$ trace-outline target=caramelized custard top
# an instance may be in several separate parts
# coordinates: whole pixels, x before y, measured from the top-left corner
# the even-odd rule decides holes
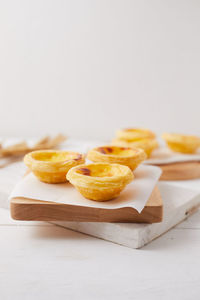
[[[98,163],[100,164],[91,164],[87,166],[79,167],[76,171],[77,173],[88,176],[95,177],[111,177],[116,175],[116,173],[119,175],[124,171],[120,169],[118,165],[116,166],[114,166],[110,164],[104,164]]]
[[[91,170],[87,168],[80,168],[78,169],[79,173],[80,173],[84,175],[89,176],[91,175]]]
[[[114,150],[110,147],[98,147],[97,150],[103,154],[106,154],[114,152],[112,151]]]

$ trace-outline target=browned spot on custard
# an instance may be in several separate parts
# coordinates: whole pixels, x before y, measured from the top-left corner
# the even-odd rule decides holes
[[[82,157],[82,155],[80,153],[79,156],[78,154],[76,158],[73,159],[76,161],[80,160]]]
[[[98,150],[100,152],[103,154],[112,153],[113,151],[114,150],[110,147],[99,147]]]
[[[105,148],[104,147],[100,147],[99,146],[98,151],[104,154],[106,154]]]
[[[106,147],[106,150],[110,153],[114,152],[112,151],[114,150],[110,147]]]
[[[79,171],[84,175],[90,176],[91,174],[91,170],[90,170],[87,168],[80,168]]]

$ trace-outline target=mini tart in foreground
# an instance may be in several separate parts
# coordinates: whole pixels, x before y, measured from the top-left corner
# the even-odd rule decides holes
[[[85,160],[83,155],[79,153],[70,151],[48,150],[37,150],[39,151],[34,151],[27,154],[24,158],[25,163],[28,167],[40,181],[48,183],[61,183],[66,182],[66,175],[69,169],[80,164],[83,164]]]
[[[200,146],[200,138],[196,136],[186,135],[177,134],[173,133],[164,133],[162,136],[162,137],[166,142],[169,148],[173,151],[182,153],[186,153],[190,154],[195,153]]]
[[[146,154],[143,149],[112,146],[101,146],[103,147],[98,147],[93,149],[88,152],[87,158],[92,161],[95,162],[101,162],[116,163],[128,166],[131,170],[135,170],[140,163],[146,159]]]
[[[120,130],[116,132],[116,137],[120,139],[122,139],[126,141],[134,141],[142,139],[151,139],[155,138],[155,134],[151,131],[147,129],[137,128],[130,128],[126,129]]]
[[[135,178],[132,172],[129,167],[122,165],[118,164],[100,163],[94,163],[92,164],[84,165],[77,166],[69,170],[67,174],[67,178],[70,182],[84,197],[91,200],[100,201],[105,201],[110,200],[118,196],[125,187],[128,184]]]
[[[134,149],[136,148],[140,148],[144,150],[146,154],[146,155],[148,159],[151,155],[152,151],[159,147],[157,140],[155,139],[142,139],[135,141],[126,141],[122,139],[120,139],[116,138],[118,139],[113,139],[111,144],[113,145],[125,147],[129,147]]]

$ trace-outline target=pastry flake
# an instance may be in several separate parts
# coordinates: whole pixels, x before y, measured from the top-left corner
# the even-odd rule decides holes
[[[71,168],[67,174],[67,178],[70,182],[84,197],[91,200],[100,201],[105,201],[110,200],[118,196],[125,187],[128,184],[135,178],[132,172],[129,167],[122,165],[118,164],[100,163],[87,164],[85,164]]]
[[[39,180],[48,183],[61,183],[66,182],[66,175],[69,169],[80,164],[83,164],[85,160],[83,155],[79,153],[70,151],[48,150],[37,150],[39,151],[34,151],[27,154],[24,158],[24,162]]]
[[[135,170],[140,163],[145,160],[147,156],[146,155],[143,149],[136,148],[132,148],[113,146],[103,146],[92,149],[88,153],[87,158],[92,161],[95,162],[99,162],[116,163],[128,166],[131,170]]]

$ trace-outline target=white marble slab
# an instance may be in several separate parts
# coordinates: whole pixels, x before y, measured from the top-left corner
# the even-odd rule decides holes
[[[140,248],[151,241],[164,233],[185,219],[197,209],[200,204],[200,197],[199,192],[181,187],[171,185],[165,182],[161,182],[163,183],[159,183],[159,188],[163,199],[164,205],[164,215],[163,222],[159,223],[151,224],[141,224],[119,223],[105,223],[61,222],[52,222],[55,224],[87,234],[106,240],[122,245],[132,248]]]

